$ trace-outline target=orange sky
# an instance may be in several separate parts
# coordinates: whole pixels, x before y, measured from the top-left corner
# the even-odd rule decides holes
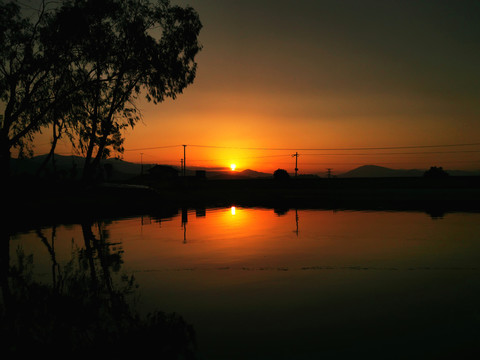
[[[480,6],[478,2],[428,1],[323,1],[319,0],[277,1],[189,0],[174,2],[191,5],[198,11],[204,27],[199,38],[204,47],[198,57],[197,79],[175,101],[169,100],[156,106],[140,99],[138,105],[143,111],[144,120],[126,134],[124,161],[180,165],[184,147],[160,148],[166,146],[183,144],[213,146],[218,148],[187,147],[187,166],[227,166],[235,162],[239,171],[247,168],[271,172],[279,167],[294,172],[295,162],[290,155],[299,150],[299,173],[325,173],[328,167],[336,174],[368,163],[394,168],[427,168],[431,166],[442,166],[447,169],[480,169],[480,146],[344,151],[301,150],[305,149],[384,148],[393,147],[480,143],[480,69]],[[42,153],[42,144],[49,143],[46,135],[37,139],[36,153]],[[249,148],[284,148],[290,150],[268,150],[228,149],[228,147]],[[60,153],[71,154],[71,146],[65,145],[58,149]]]

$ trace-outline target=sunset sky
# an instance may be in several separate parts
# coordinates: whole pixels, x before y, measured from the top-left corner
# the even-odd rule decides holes
[[[480,1],[403,1],[241,0],[183,0],[173,2],[192,5],[199,13],[203,26],[200,37],[203,49],[199,55],[197,79],[177,99],[154,105],[140,99],[138,105],[143,111],[143,121],[126,133],[124,161],[178,165],[183,155],[183,144],[187,144],[187,166],[229,167],[234,162],[239,172],[247,168],[269,172],[281,167],[293,173],[296,161],[291,155],[297,151],[299,173],[323,173],[330,167],[335,174],[367,163],[394,168],[427,168],[431,166],[442,166],[447,169],[480,169],[480,145],[468,146],[428,147],[437,145],[480,144]],[[38,137],[36,153],[41,153],[46,137]],[[71,145],[62,145],[58,153],[71,154]]]

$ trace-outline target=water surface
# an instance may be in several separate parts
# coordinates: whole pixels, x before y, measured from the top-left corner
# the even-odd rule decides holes
[[[14,264],[19,250],[33,256],[34,276],[37,281],[48,284],[59,282],[57,271],[68,265],[75,250],[87,251],[85,237],[108,243],[108,254],[116,259],[112,271],[112,283],[121,283],[122,275],[133,276],[137,285],[135,305],[142,314],[157,310],[178,313],[195,328],[199,359],[293,359],[365,357],[372,358],[450,358],[475,351],[480,337],[480,213],[452,213],[438,219],[421,212],[407,212],[299,210],[277,211],[265,208],[228,208],[181,211],[168,219],[151,216],[48,227],[14,235],[10,244],[10,263]]]

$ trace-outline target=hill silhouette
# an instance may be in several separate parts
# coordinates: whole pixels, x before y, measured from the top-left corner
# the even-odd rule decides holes
[[[358,178],[393,177],[421,177],[427,169],[395,169],[374,165],[363,165],[347,172],[338,175],[339,178]],[[272,174],[249,169],[233,172],[227,167],[189,167],[187,169],[187,176],[195,176],[196,170],[205,170],[207,178],[218,179],[263,178],[272,177]],[[115,158],[111,158],[102,161],[103,164],[110,164],[112,169],[110,180],[115,181],[124,181],[141,174],[143,165],[143,173],[146,174],[151,167],[155,166],[155,164],[144,164],[134,163]],[[40,155],[32,158],[24,159],[11,159],[11,167],[13,174],[26,174],[33,175],[45,159],[46,155]],[[72,155],[68,156],[55,154],[55,162],[57,171],[67,173],[71,172],[73,168],[76,168],[79,176],[85,160],[80,156]],[[456,176],[480,176],[480,171],[445,170],[449,175]],[[50,161],[47,167],[51,173],[54,167]],[[180,171],[180,166],[171,166],[176,169]]]
[[[270,174],[256,171],[255,170],[247,169],[242,171],[208,171],[207,177],[214,179],[247,179],[262,178],[266,178],[266,177],[270,178],[274,175]]]
[[[426,170],[414,169],[393,169],[385,167],[374,165],[365,165],[354,169],[342,174],[338,175],[338,177],[346,178],[375,177],[422,177]],[[444,170],[449,174],[455,176],[480,176],[480,171],[447,170]]]
[[[142,165],[144,174],[148,173],[148,170],[157,164],[143,164],[134,163],[114,158],[102,160],[102,164],[110,164],[113,169],[109,180],[116,181],[122,181],[127,180],[142,173]],[[197,170],[205,170],[208,178],[250,178],[271,177],[272,174],[260,172],[254,170],[248,169],[241,171],[232,172],[230,168],[222,167],[193,167],[187,167],[187,176],[194,176]],[[46,155],[41,155],[30,158],[22,159],[12,159],[11,166],[12,172],[17,175],[24,174],[33,175],[45,159]],[[84,157],[73,155],[68,156],[62,155],[55,155],[55,166],[57,171],[66,173],[71,172],[73,168],[77,168],[79,177],[85,161]],[[53,166],[51,160],[47,166],[48,172],[53,172]],[[172,167],[180,171],[180,167],[176,166]]]
[[[127,162],[120,159],[111,158],[102,161],[102,164],[110,164],[112,167],[112,171],[111,178],[117,181],[125,180],[141,173],[143,165],[135,163]],[[40,155],[32,158],[24,159],[11,159],[11,167],[13,174],[26,174],[31,175],[35,174],[47,155]],[[77,169],[77,176],[79,176],[84,165],[85,159],[80,156],[72,155],[68,156],[56,154],[54,158],[56,170],[59,172],[68,173],[72,171],[72,169]],[[53,172],[53,165],[50,160],[47,166],[47,171]],[[155,166],[152,164],[143,164],[144,171],[149,168]]]
[[[338,176],[347,178],[352,177],[414,177],[423,176],[424,170],[410,169],[412,170],[403,170],[393,169],[385,167],[374,165],[364,165],[349,171]]]

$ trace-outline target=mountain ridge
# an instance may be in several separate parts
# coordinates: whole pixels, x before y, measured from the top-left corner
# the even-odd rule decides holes
[[[394,169],[376,165],[363,165],[335,176],[339,178],[357,178],[362,177],[366,178],[377,177],[421,177],[427,169]],[[224,178],[262,178],[274,176],[272,174],[249,169],[231,172],[228,167],[203,167],[189,166],[187,169],[187,175],[191,176],[195,175],[195,170],[205,170],[208,178],[215,178],[219,179]],[[152,167],[157,164],[141,164],[125,161],[121,159],[111,158],[101,161],[105,164],[111,164],[115,180],[125,180],[142,173],[142,166],[144,175]],[[20,174],[24,173],[29,174],[34,174],[40,165],[45,159],[46,155],[40,155],[32,158],[22,159],[12,158],[11,165],[13,173]],[[61,155],[55,154],[55,160],[57,169],[64,171],[71,171],[73,168],[82,169],[85,158],[75,155]],[[452,176],[480,176],[480,171],[452,170],[444,170]],[[180,166],[166,165],[172,167],[180,171]],[[50,162],[48,166],[51,171],[52,167]],[[318,176],[324,177],[324,174]]]
[[[116,180],[123,180],[142,174],[142,166],[144,174],[148,173],[148,170],[156,165],[161,165],[170,166],[179,171],[181,170],[180,166],[176,166],[167,164],[142,164],[130,162],[121,159],[113,158],[102,160],[102,164],[111,164],[113,171],[113,178]],[[250,169],[246,169],[242,171],[236,171],[232,172],[228,167],[211,167],[187,166],[187,176],[194,176],[197,170],[201,170],[206,171],[207,177],[224,178],[245,178],[268,177],[273,175],[266,173]],[[47,155],[46,154],[24,159],[11,158],[11,168],[14,174],[35,174],[38,168],[43,162]],[[72,168],[81,169],[86,158],[76,155],[61,155],[55,154],[55,165],[58,171],[71,171]],[[52,171],[53,167],[50,161],[47,168]]]
[[[376,165],[363,165],[356,168],[346,172],[338,175],[338,177],[345,178],[372,177],[420,177],[424,174],[427,169],[423,170],[419,169],[394,169]],[[454,176],[480,176],[480,171],[452,170],[445,170],[448,174]]]

